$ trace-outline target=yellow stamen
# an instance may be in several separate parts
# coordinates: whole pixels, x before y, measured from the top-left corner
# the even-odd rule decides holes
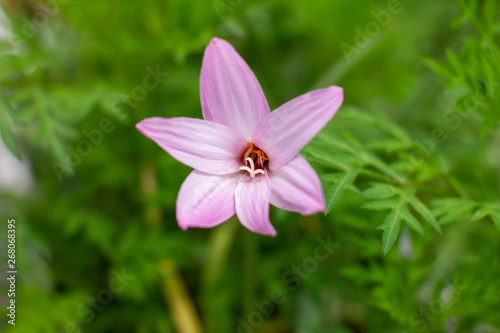
[[[245,162],[247,157],[248,158],[253,150],[254,147],[252,143],[248,143],[246,144],[250,146],[246,152],[243,159]]]

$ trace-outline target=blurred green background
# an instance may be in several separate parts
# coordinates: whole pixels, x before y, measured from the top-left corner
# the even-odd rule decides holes
[[[1,332],[236,332],[240,333],[419,332],[500,332],[500,131],[498,126],[500,94],[500,7],[496,0],[351,0],[347,1],[151,0],[136,1],[2,0],[0,7],[0,204]],[[191,169],[176,161],[133,127],[143,118],[184,116],[200,118],[199,75],[204,48],[214,35],[229,41],[250,65],[262,85],[272,109],[305,92],[333,84],[344,87],[345,103],[328,126],[302,152],[322,177],[329,213],[306,217],[272,208],[270,218],[278,232],[276,239],[249,233],[234,218],[216,228],[180,230],[175,220],[175,201],[179,187]],[[16,326],[9,325],[7,290],[7,220],[16,219]]]

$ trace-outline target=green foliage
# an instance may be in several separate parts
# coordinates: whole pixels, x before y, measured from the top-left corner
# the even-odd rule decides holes
[[[469,200],[465,199],[449,198],[443,199],[438,199],[433,202],[434,207],[433,212],[435,216],[439,217],[438,223],[443,224],[454,222],[463,218],[467,216],[472,210],[475,207],[475,203]]]
[[[0,39],[0,138],[14,157],[1,156],[2,168],[13,158],[22,161],[29,171],[20,166],[0,172],[0,210],[4,227],[7,218],[16,218],[17,326],[6,324],[7,307],[2,306],[1,332],[192,332],[186,326],[200,324],[206,332],[442,332],[454,327],[456,332],[499,331],[500,245],[499,127],[500,83],[499,3],[495,0],[401,1],[398,13],[389,11],[388,1],[184,1],[56,1],[3,1],[0,15]],[[275,238],[249,234],[234,218],[216,228],[180,230],[175,220],[175,201],[180,186],[190,170],[136,131],[135,123],[150,116],[200,118],[199,77],[204,47],[214,35],[229,40],[252,68],[263,87],[272,109],[310,90],[334,84],[344,87],[345,104],[312,142],[300,152],[319,173],[326,199],[326,214],[307,216],[272,208],[269,217],[279,233]],[[18,170],[29,186],[6,187],[2,174]],[[152,69],[164,73],[153,89],[145,89],[144,80]],[[7,228],[0,228],[0,260],[6,263]],[[339,46],[344,42],[360,49],[349,61]],[[34,25],[44,12],[48,18],[42,26]],[[381,33],[368,33],[376,22]],[[106,290],[113,291],[111,301],[106,301]],[[3,292],[8,289],[5,279],[1,284]]]
[[[494,0],[488,0],[481,2],[473,0],[456,0],[463,12],[454,21],[453,26],[457,28],[470,23],[477,32],[479,37],[467,37],[459,54],[451,50],[446,50],[446,57],[451,69],[430,58],[422,58],[423,63],[427,65],[432,71],[448,80],[450,86],[460,86],[466,89],[457,102],[455,112],[459,114],[476,112],[482,116],[483,120],[481,132],[484,136],[492,130],[500,120],[500,113],[496,107],[500,101],[500,49],[498,41],[498,34],[500,30],[500,20],[498,16],[499,4]]]
[[[415,197],[415,191],[398,189],[390,185],[386,184],[375,183],[368,189],[363,192],[363,198],[375,200],[362,205],[362,208],[373,210],[391,210],[383,222],[378,228],[384,230],[382,246],[384,254],[388,252],[397,238],[399,232],[401,219],[412,229],[423,236],[424,231],[421,225],[414,215],[409,211],[408,206],[410,206],[414,209],[434,228],[441,234],[441,229],[432,215],[424,204]],[[396,196],[400,197],[396,199],[388,199]]]
[[[470,220],[473,221],[477,221],[482,219],[486,217],[486,216],[490,216],[496,228],[500,231],[500,203],[498,202],[494,202],[490,203],[486,203],[479,206],[479,207],[471,217]]]
[[[329,213],[340,200],[342,197],[345,189],[348,189],[356,193],[360,193],[358,189],[353,185],[353,183],[359,172],[355,170],[353,171],[349,171],[339,174],[334,174],[326,178],[328,181],[333,183],[326,192],[326,206],[325,215]]]
[[[20,158],[19,150],[15,141],[9,114],[7,111],[7,104],[0,99],[0,133],[3,141],[10,151],[18,158]]]

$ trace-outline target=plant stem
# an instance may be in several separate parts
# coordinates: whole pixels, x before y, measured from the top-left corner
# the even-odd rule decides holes
[[[186,286],[176,266],[172,261],[165,259],[160,262],[160,269],[162,280],[163,297],[173,318],[175,327],[177,332],[186,333],[203,333],[203,329],[192,298],[190,296]]]

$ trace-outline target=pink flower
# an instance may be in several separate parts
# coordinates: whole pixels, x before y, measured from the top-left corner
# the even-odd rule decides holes
[[[243,226],[256,233],[275,236],[276,232],[269,219],[269,204],[306,215],[324,211],[325,205],[322,187],[317,174],[307,161],[297,153],[323,128],[334,115],[343,102],[343,89],[336,86],[315,90],[293,99],[271,112],[259,82],[247,64],[230,44],[223,39],[213,38],[205,50],[201,72],[200,85],[201,104],[204,120],[180,117],[176,118],[164,118],[156,117],[145,119],[136,125],[138,130],[156,143],[173,157],[194,169],[181,185],[176,204],[176,215],[179,226],[185,230],[190,227],[210,228],[220,224],[236,214]]]

